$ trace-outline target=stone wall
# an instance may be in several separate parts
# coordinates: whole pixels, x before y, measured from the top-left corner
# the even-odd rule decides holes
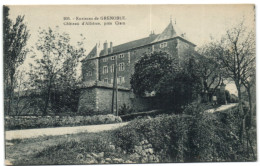
[[[159,155],[155,154],[152,144],[150,144],[146,139],[142,141],[137,145],[136,145],[133,151],[133,153],[129,154],[127,154],[127,152],[123,150],[119,147],[117,147],[110,142],[109,145],[109,152],[92,153],[82,154],[78,154],[76,158],[85,164],[124,164],[143,163],[156,163],[160,162],[160,158],[161,158]],[[120,158],[116,158],[110,154],[117,153],[123,154],[128,157]],[[109,155],[106,154],[108,153],[112,156],[110,157],[104,157]]]
[[[78,110],[79,112],[83,112],[87,110],[97,110],[97,92],[95,88],[89,88],[85,89],[82,89],[80,93],[80,96],[78,106]]]
[[[112,110],[112,96],[113,90],[109,88],[95,88],[97,92],[97,109],[103,111],[108,111],[108,112]],[[131,105],[130,100],[130,91],[124,90],[119,89],[118,92],[118,108],[122,107],[124,104],[128,106],[130,106]]]
[[[78,110],[81,112],[92,110],[96,111],[97,112],[107,113],[111,113],[112,105],[112,96],[113,90],[111,87],[107,86],[94,86],[82,89],[80,97],[79,102]],[[154,102],[153,98],[147,98],[137,97],[129,90],[119,88],[118,91],[118,109],[123,106],[125,105],[135,110],[140,111],[146,110],[154,108]]]

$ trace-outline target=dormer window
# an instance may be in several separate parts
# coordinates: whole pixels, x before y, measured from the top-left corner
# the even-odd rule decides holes
[[[167,42],[164,42],[160,44],[160,48],[164,48],[167,47]]]
[[[119,54],[119,58],[124,58],[124,54]]]

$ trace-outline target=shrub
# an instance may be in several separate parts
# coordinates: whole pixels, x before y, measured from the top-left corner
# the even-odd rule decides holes
[[[95,111],[93,107],[91,106],[84,105],[80,107],[78,111],[78,113],[77,111],[74,115],[88,116],[101,115],[105,115],[110,113],[112,111],[107,110],[103,110]]]
[[[122,118],[110,114],[109,115],[105,115],[85,116],[9,116],[5,118],[5,126],[7,130],[19,129],[40,128],[50,127],[71,126],[91,125],[98,124],[105,124],[122,122]]]
[[[150,144],[151,142],[156,154],[160,155],[160,160],[166,162],[183,162],[218,161],[242,161],[245,157],[247,155],[241,145],[239,138],[241,120],[237,112],[237,108],[225,112],[209,113],[205,112],[205,106],[197,103],[192,103],[186,107],[183,115],[161,115],[154,118],[144,119],[138,119],[131,121],[128,125],[114,131],[113,135],[114,137],[114,143],[118,146],[127,151],[132,151],[135,145],[138,145],[141,140],[147,139]]]
[[[177,153],[181,145],[179,141],[180,141],[183,136],[185,125],[183,122],[186,117],[162,115],[152,119],[139,119],[131,121],[128,125],[114,131],[115,140],[115,144],[123,149],[127,151],[132,151],[135,145],[137,145],[141,140],[146,139],[152,144],[155,151],[161,154],[163,160],[168,160],[168,155],[166,154],[171,154],[169,155],[179,161]]]
[[[119,109],[119,115],[125,115],[130,114],[134,112],[134,110],[125,104],[123,104]]]
[[[136,118],[140,118],[149,116],[150,117],[155,117],[157,115],[164,113],[170,113],[169,111],[161,110],[151,110],[153,111],[145,112],[140,112],[124,115],[119,116],[121,117],[123,121],[128,121],[132,120]]]
[[[128,152],[132,152],[132,149],[133,151],[135,145],[136,145],[140,142],[142,138],[142,134],[138,133],[132,126],[133,125],[123,126],[120,130],[116,130],[114,133],[115,139],[115,144],[124,150]]]

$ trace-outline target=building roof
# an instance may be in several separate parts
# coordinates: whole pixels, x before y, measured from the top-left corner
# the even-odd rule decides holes
[[[151,43],[158,35],[157,33],[157,35],[153,34],[152,34],[148,37],[147,37],[140,39],[132,41],[122,44],[118,45],[113,47],[113,53],[117,53],[127,50],[138,47],[146,45]],[[100,55],[101,56],[105,55],[104,54],[104,50],[101,50]],[[110,52],[110,48],[108,48],[108,52]]]
[[[194,44],[188,41],[187,40],[183,33],[180,32],[182,31],[179,31],[175,23],[173,27],[172,21],[171,21],[161,34],[152,34],[147,37],[140,39],[132,41],[122,44],[115,46],[113,46],[113,53],[111,54],[123,52],[128,50],[153,43],[159,42],[165,40],[171,39],[172,38],[179,37],[185,40],[195,46]],[[104,54],[104,50],[100,50],[100,45],[96,45],[90,52],[85,59],[81,60],[83,61],[93,58],[97,55],[101,56],[105,56]],[[111,50],[112,49],[108,48],[108,55],[110,54]]]
[[[161,34],[157,36],[157,38],[152,42],[155,43],[153,42],[158,42],[164,40],[166,40],[172,38],[177,37],[177,33],[173,26],[172,22],[170,22],[170,23]]]
[[[87,58],[91,58],[95,56],[97,52],[97,45],[95,45],[88,55]]]

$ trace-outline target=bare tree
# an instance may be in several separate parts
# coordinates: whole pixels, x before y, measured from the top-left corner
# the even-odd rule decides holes
[[[254,102],[252,98],[252,93],[256,93],[255,92],[253,88],[255,87],[256,80],[255,73],[255,63],[251,65],[248,68],[248,70],[243,77],[242,83],[246,90],[248,99],[249,107],[249,112],[246,113],[246,116],[249,116],[249,124],[248,128],[251,128],[253,119],[253,102]]]
[[[251,74],[255,69],[255,36],[253,31],[248,31],[249,27],[248,29],[244,24],[244,20],[235,27],[227,31],[225,36],[222,38],[221,42],[216,45],[216,52],[220,61],[221,61],[224,68],[228,77],[233,79],[235,83],[238,92],[239,106],[240,114],[242,119],[241,136],[241,142],[243,139],[243,135],[245,126],[245,120],[248,113],[244,113],[242,106],[242,94],[241,89],[243,85],[248,85],[246,82],[250,80]]]
[[[29,37],[29,32],[25,23],[24,22],[24,16],[19,16],[16,18],[16,22],[14,23],[8,18],[9,14],[9,7],[5,6],[4,7],[4,28],[3,26],[4,31],[3,35],[4,47],[4,75],[5,93],[5,97],[7,100],[6,114],[7,114],[11,111],[12,107],[13,96],[14,90],[14,83],[15,79],[14,76],[18,66],[19,66],[23,63],[27,53],[28,53],[28,49],[25,49],[26,44]]]

